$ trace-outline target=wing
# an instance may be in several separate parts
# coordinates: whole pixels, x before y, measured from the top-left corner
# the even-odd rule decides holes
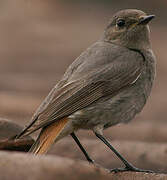
[[[123,48],[111,45],[108,43],[104,43],[99,45],[104,47],[99,51],[96,50],[98,45],[95,45],[95,47],[89,49],[78,58],[69,68],[60,82],[51,92],[44,102],[40,107],[37,112],[33,118],[32,122],[25,129],[21,134],[27,135],[38,129],[69,115],[89,105],[100,98],[104,96],[110,95],[115,93],[122,88],[135,82],[136,78],[140,77],[144,63],[143,57],[139,53]]]

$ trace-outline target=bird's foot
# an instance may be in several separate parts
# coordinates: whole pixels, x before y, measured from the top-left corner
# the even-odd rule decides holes
[[[94,164],[95,162],[95,161],[89,158],[90,159],[87,159],[90,164]]]
[[[110,172],[115,172],[115,173],[128,171],[139,172],[151,173],[155,173],[153,171],[149,170],[140,169],[133,166],[127,166],[124,168],[119,168],[111,169]]]

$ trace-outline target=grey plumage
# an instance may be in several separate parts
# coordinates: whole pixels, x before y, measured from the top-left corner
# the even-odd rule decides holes
[[[81,54],[69,67],[59,83],[55,86],[35,113],[30,124],[23,131],[18,137],[27,135],[33,132],[65,117],[69,118],[71,122],[70,126],[74,126],[68,133],[81,128],[86,129],[91,129],[100,132],[106,128],[121,122],[126,122],[134,118],[134,116],[142,110],[150,93],[155,75],[155,58],[151,48],[149,34],[149,26],[144,24],[138,25],[142,18],[147,16],[144,12],[137,10],[125,10],[118,13],[112,18],[103,35],[102,38]],[[118,20],[122,19],[123,17],[126,23],[124,28],[118,27]]]

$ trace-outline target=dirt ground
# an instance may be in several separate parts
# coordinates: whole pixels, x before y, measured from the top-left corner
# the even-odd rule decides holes
[[[10,119],[22,125],[26,125],[29,121],[33,113],[51,89],[61,77],[68,66],[79,54],[100,37],[107,22],[114,12],[121,9],[128,8],[139,8],[151,14],[156,14],[156,19],[150,24],[152,45],[157,58],[157,75],[151,96],[148,101],[143,111],[130,123],[126,125],[120,125],[112,127],[105,132],[106,136],[111,140],[138,142],[157,143],[157,147],[167,143],[167,95],[167,85],[166,81],[167,73],[167,27],[166,14],[167,2],[162,0],[156,1],[148,1],[153,4],[143,1],[131,1],[121,4],[121,1],[110,3],[103,3],[99,1],[96,3],[88,3],[88,1],[78,3],[74,0],[71,4],[66,1],[54,1],[50,0],[46,2],[41,0],[34,1],[4,0],[0,2],[0,117]],[[67,153],[63,154],[63,143],[66,143],[67,139],[72,142],[71,138],[66,138],[52,148],[50,152],[67,157],[72,157]],[[77,133],[81,140],[89,139],[95,139],[93,133],[82,131]],[[160,172],[167,172],[167,168],[162,166],[154,168],[150,163],[150,169],[154,169]],[[81,155],[79,157],[74,154],[73,158],[85,159]],[[105,165],[109,167],[109,161]],[[54,148],[58,148],[55,153]],[[104,161],[100,158],[99,162]],[[87,146],[91,146],[90,142]],[[128,7],[128,2],[131,3]]]

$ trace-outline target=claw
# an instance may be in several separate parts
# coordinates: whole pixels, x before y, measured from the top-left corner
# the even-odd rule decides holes
[[[111,168],[110,173],[115,172],[113,173],[123,172],[127,170],[124,168],[114,168],[116,169],[112,169]]]
[[[131,166],[130,167],[128,166],[124,168],[119,168],[111,169],[110,172],[115,172],[115,173],[128,171],[139,172],[151,173],[155,173],[153,172],[154,171],[141,169]]]
[[[90,164],[94,164],[95,162],[95,161],[91,159],[87,159]]]

